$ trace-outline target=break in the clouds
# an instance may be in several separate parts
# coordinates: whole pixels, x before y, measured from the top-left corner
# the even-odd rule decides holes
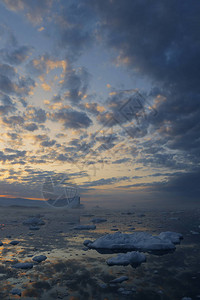
[[[83,173],[85,178],[79,177],[79,185],[90,185],[99,191],[101,186],[114,187],[133,194],[135,190],[142,195],[147,190],[154,195],[158,192],[177,197],[177,190],[183,194],[192,188],[191,196],[198,199],[199,189],[194,187],[193,182],[197,183],[200,178],[199,165],[200,141],[199,135],[200,129],[200,89],[199,85],[200,69],[199,19],[200,5],[198,1],[185,2],[181,1],[156,1],[122,0],[47,1],[3,0],[0,5],[1,11],[0,37],[1,41],[0,54],[0,92],[1,160],[3,165],[7,164],[7,170],[2,173],[2,186],[10,187],[21,168],[33,168],[44,175],[51,165],[51,175],[71,168]],[[26,186],[26,179],[21,176],[18,185]],[[12,169],[15,174],[6,177],[7,172]],[[12,149],[12,153],[4,149]],[[114,188],[113,200],[116,193]]]

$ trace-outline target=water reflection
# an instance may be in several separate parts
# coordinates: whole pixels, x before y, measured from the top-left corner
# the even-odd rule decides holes
[[[0,276],[1,282],[0,299],[16,299],[20,296],[10,296],[10,292],[14,286],[22,291],[22,299],[76,299],[81,300],[88,299],[107,299],[111,300],[122,299],[164,299],[177,300],[187,295],[194,299],[199,293],[197,284],[200,279],[199,266],[199,248],[200,241],[199,236],[190,235],[190,230],[194,230],[199,221],[199,215],[195,212],[179,214],[179,221],[169,221],[169,216],[173,214],[168,212],[164,214],[152,212],[145,212],[145,217],[138,214],[122,214],[118,212],[107,214],[107,222],[98,225],[95,231],[81,231],[74,230],[75,224],[90,224],[91,217],[105,217],[106,213],[89,213],[84,216],[80,213],[72,215],[61,212],[42,212],[45,225],[31,236],[28,228],[22,225],[23,220],[35,212],[24,212],[16,222],[11,222],[12,218],[16,218],[16,214],[12,215],[1,231],[3,244],[0,248]],[[142,230],[156,234],[161,232],[160,226],[167,231],[177,231],[183,233],[184,237],[182,244],[177,246],[176,251],[158,257],[147,252],[147,262],[135,269],[130,266],[107,266],[106,260],[112,256],[113,252],[103,252],[85,248],[83,244],[85,239],[94,240],[107,232],[112,233],[113,227],[125,233]],[[35,263],[32,270],[12,269],[12,265],[17,262],[32,262],[32,257],[43,254],[47,256],[47,260],[39,264]],[[120,284],[110,284],[111,280],[124,275],[130,279]],[[14,246],[9,244],[13,240],[20,240],[19,244]],[[6,238],[9,234],[13,238]],[[133,226],[136,229],[130,230]]]

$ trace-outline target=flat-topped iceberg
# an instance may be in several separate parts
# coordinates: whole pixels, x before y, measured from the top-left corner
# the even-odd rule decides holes
[[[117,265],[121,265],[126,266],[130,264],[131,265],[134,267],[136,267],[140,265],[141,263],[146,261],[146,256],[143,254],[136,251],[132,251],[134,252],[128,252],[124,254],[119,254],[115,257],[113,257],[109,259],[106,261],[109,266]]]
[[[89,248],[100,250],[109,250],[116,251],[120,252],[122,250],[126,251],[130,250],[149,251],[166,251],[175,250],[175,246],[174,244],[178,242],[182,238],[181,234],[173,232],[162,232],[159,236],[154,236],[148,233],[144,232],[135,232],[131,234],[126,234],[119,232],[112,234],[107,234],[99,238],[93,242],[88,242],[84,244]]]

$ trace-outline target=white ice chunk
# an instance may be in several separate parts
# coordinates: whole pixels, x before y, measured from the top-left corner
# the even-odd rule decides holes
[[[173,232],[167,231],[169,232],[163,232],[158,235],[158,237],[162,239],[163,240],[168,240],[172,242],[173,244],[177,244],[180,243],[180,240],[183,239],[183,235],[179,233]]]
[[[93,242],[87,244],[88,247],[94,249],[98,249],[121,250],[128,250],[151,251],[167,251],[175,249],[174,241],[177,241],[177,235],[180,235],[175,233],[173,234],[167,234],[167,239],[164,233],[161,234],[161,236],[152,236],[151,234],[144,232],[135,232],[131,234],[124,234],[120,232],[117,232],[113,234],[107,234],[99,238]]]

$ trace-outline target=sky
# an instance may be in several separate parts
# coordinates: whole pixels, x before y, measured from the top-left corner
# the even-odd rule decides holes
[[[0,7],[0,160],[0,195],[10,197],[41,198],[44,181],[51,177],[55,184],[61,182],[78,186],[83,201],[94,201],[116,203],[151,201],[190,203],[199,200],[200,186],[200,80],[200,40],[199,36],[200,20],[200,1],[144,0],[75,0],[71,1],[57,0],[0,0]]]

